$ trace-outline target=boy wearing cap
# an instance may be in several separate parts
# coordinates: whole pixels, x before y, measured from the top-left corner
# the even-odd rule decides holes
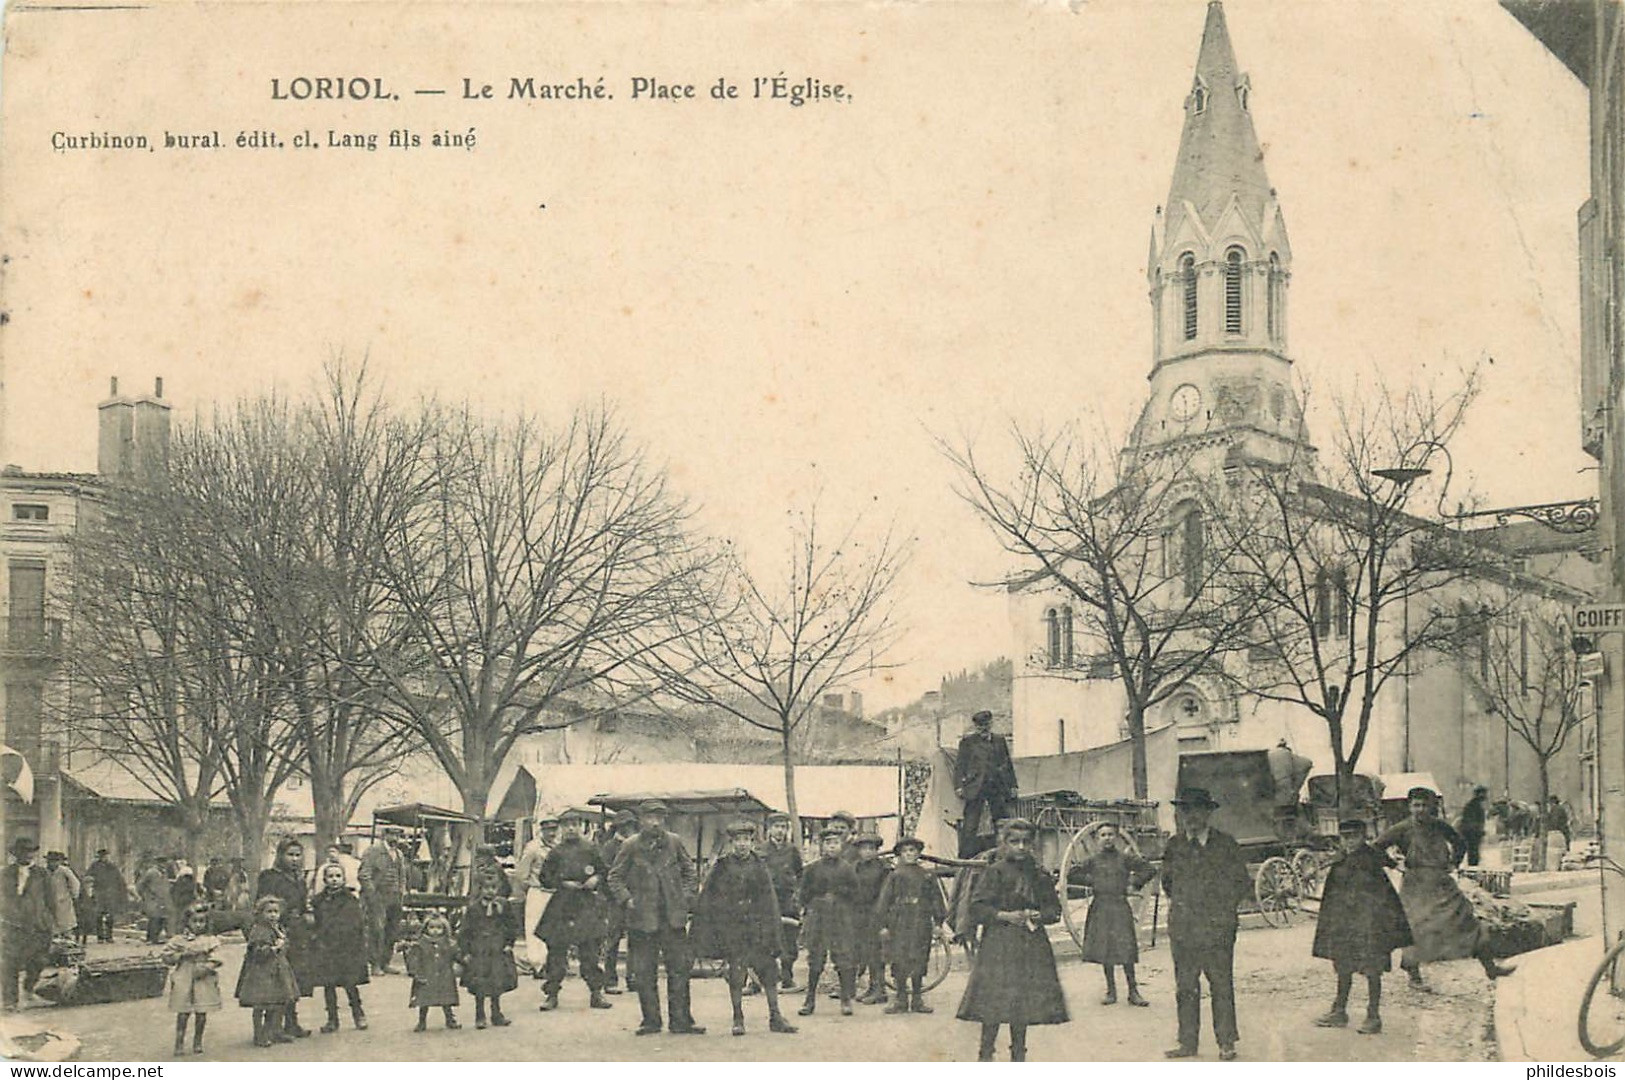
[[[802,882],[802,919],[809,965],[806,998],[798,1013],[807,1017],[815,1012],[818,982],[827,962],[833,962],[837,971],[842,1015],[851,1015],[856,976],[853,966],[853,905],[859,886],[854,867],[841,856],[846,837],[842,830],[833,826],[825,829],[821,836],[821,857],[805,869]]]
[[[1011,1061],[1026,1061],[1026,1030],[1032,1025],[1065,1023],[1070,1019],[1046,928],[1060,921],[1061,907],[1056,887],[1031,854],[1034,826],[1023,818],[1002,822],[998,855],[973,885],[969,912],[981,935],[975,962],[956,1018],[981,1024],[978,1060],[991,1062],[1000,1025],[1009,1025]]]
[[[875,917],[886,960],[890,962],[898,990],[896,1000],[885,1010],[889,1015],[908,1012],[929,1013],[934,1011],[923,1002],[922,981],[928,965],[932,938],[938,935],[946,938],[946,907],[942,892],[934,875],[918,864],[924,845],[917,837],[900,837],[894,848],[898,864],[886,879],[875,908]]]
[[[1221,1061],[1234,1060],[1239,1036],[1235,1009],[1233,963],[1239,904],[1253,890],[1245,859],[1234,839],[1209,824],[1217,804],[1205,789],[1187,787],[1173,800],[1181,829],[1165,846],[1161,875],[1163,892],[1169,897],[1169,943],[1175,971],[1178,1044],[1164,1053],[1167,1058],[1193,1057],[1197,1052],[1200,1026],[1201,978],[1206,977],[1211,994],[1212,1023]]]
[[[1335,857],[1325,879],[1311,955],[1333,961],[1337,988],[1331,1010],[1314,1022],[1322,1027],[1342,1027],[1348,1024],[1347,1006],[1354,975],[1364,975],[1368,992],[1366,1017],[1356,1030],[1363,1035],[1381,1033],[1380,1007],[1382,974],[1391,969],[1391,952],[1412,944],[1412,934],[1401,903],[1385,871],[1392,861],[1367,843],[1365,822],[1348,818],[1339,824],[1342,851]]]
[[[585,821],[572,821],[564,827],[558,844],[547,854],[537,874],[542,888],[553,892],[533,932],[547,945],[541,1012],[558,1008],[558,996],[568,971],[568,957],[572,947],[578,955],[580,975],[590,990],[590,1008],[605,1009],[612,1007],[604,998],[603,976],[598,964],[608,923],[604,859],[599,849],[584,836]]]
[[[699,898],[695,924],[696,950],[703,956],[725,960],[732,1013],[732,1033],[737,1036],[745,1034],[742,1000],[747,977],[753,973],[760,982],[767,999],[771,1032],[794,1033],[797,1029],[787,1022],[780,1011],[776,960],[780,947],[781,929],[779,903],[766,861],[754,851],[755,826],[750,821],[736,821],[728,826],[729,848],[714,862]]]
[[[779,961],[781,990],[794,990],[793,968],[799,947],[799,900],[803,863],[800,847],[790,839],[791,821],[787,814],[776,812],[767,817],[767,839],[760,851],[772,878],[781,916]]]
[[[880,837],[875,834],[859,834],[853,842],[857,855],[853,870],[859,884],[854,899],[854,932],[855,980],[868,972],[868,986],[858,1002],[864,1004],[882,1004],[888,1001],[876,906],[883,888],[892,871],[879,857]]]
[[[0,1005],[8,1011],[17,1008],[19,1001],[18,982],[21,975],[23,994],[31,996],[45,964],[51,940],[50,900],[46,873],[34,863],[39,845],[29,837],[18,837],[11,845],[12,862],[0,871],[0,976]]]
[[[1426,985],[1421,974],[1421,963],[1472,957],[1477,959],[1491,980],[1513,973],[1514,967],[1498,964],[1469,901],[1460,891],[1451,874],[1465,853],[1465,847],[1456,831],[1438,816],[1438,794],[1426,787],[1417,786],[1407,793],[1411,817],[1391,827],[1374,841],[1373,846],[1382,853],[1395,848],[1404,855],[1404,876],[1399,894],[1415,941],[1402,953],[1401,966],[1407,973],[1411,986],[1422,990]]]
[[[704,1034],[705,1027],[695,1024],[690,1007],[689,981],[691,961],[686,929],[696,892],[696,866],[679,840],[664,830],[666,805],[652,799],[639,806],[640,833],[624,844],[607,878],[612,896],[626,911],[629,959],[642,1015],[637,1035],[650,1035],[662,1030],[657,969],[663,964],[667,980],[668,1030],[674,1034]]]

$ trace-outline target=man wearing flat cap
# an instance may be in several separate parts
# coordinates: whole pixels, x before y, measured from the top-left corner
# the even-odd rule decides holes
[[[1211,814],[1219,806],[1204,788],[1185,788],[1174,799],[1180,830],[1165,847],[1161,872],[1163,892],[1169,897],[1169,942],[1175,971],[1178,1042],[1164,1055],[1173,1059],[1196,1055],[1200,1028],[1201,979],[1206,976],[1211,996],[1212,1024],[1221,1060],[1235,1060],[1238,1037],[1233,978],[1234,945],[1238,926],[1238,906],[1252,889],[1245,859],[1234,839],[1211,825]]]
[[[695,900],[697,877],[696,865],[678,838],[664,829],[668,809],[660,801],[648,800],[639,806],[640,833],[624,844],[607,878],[611,894],[624,907],[628,938],[629,959],[642,1015],[637,1035],[657,1034],[662,1027],[657,970],[663,965],[667,981],[668,1030],[674,1034],[703,1034],[705,1029],[694,1022],[690,1005],[689,979],[691,960],[686,928]]]
[[[601,964],[605,978],[604,992],[613,995],[620,993],[619,974],[622,941],[626,933],[624,909],[611,899],[609,906],[609,918]],[[614,816],[610,833],[601,846],[605,867],[612,867],[625,843],[640,831],[636,812],[621,809]],[[632,989],[632,981],[628,979],[628,989]]]
[[[358,865],[357,874],[360,897],[367,925],[367,940],[372,954],[370,958],[374,974],[393,973],[392,960],[395,944],[399,934],[402,906],[407,888],[407,867],[404,857],[398,849],[396,836],[390,831],[368,847]]]
[[[984,710],[972,715],[973,730],[962,737],[956,752],[953,781],[955,793],[965,804],[959,831],[959,857],[968,859],[990,848],[995,844],[996,823],[1008,815],[1016,793],[1016,778],[1008,744],[992,732],[992,713]]]
[[[781,918],[781,945],[779,953],[780,988],[787,991],[794,988],[794,965],[799,949],[799,900],[803,863],[800,847],[791,838],[791,821],[788,814],[776,812],[767,817],[767,838],[760,851],[772,878]]]
[[[30,837],[17,837],[10,846],[11,863],[0,871],[0,951],[0,1006],[9,1011],[17,1008],[19,1001],[18,983],[21,976],[23,994],[31,996],[45,963],[51,940],[51,911],[46,871],[35,864],[38,846]]]

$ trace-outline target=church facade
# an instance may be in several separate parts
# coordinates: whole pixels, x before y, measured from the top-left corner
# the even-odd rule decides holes
[[[1255,125],[1253,92],[1235,57],[1219,0],[1208,9],[1167,202],[1154,213],[1147,267],[1154,344],[1148,394],[1123,455],[1122,470],[1179,470],[1192,495],[1168,500],[1165,526],[1155,542],[1172,604],[1179,604],[1182,577],[1197,589],[1195,569],[1213,548],[1211,509],[1244,466],[1317,482],[1318,456],[1295,390],[1289,340],[1292,255],[1281,198],[1269,182]],[[1431,773],[1452,806],[1459,806],[1479,782],[1519,800],[1537,797],[1537,763],[1472,679],[1471,659],[1418,652],[1379,694],[1357,771],[1376,774]],[[1089,750],[1129,739],[1126,696],[1111,656],[1088,632],[1077,602],[1040,573],[1011,582],[1008,601],[1014,639],[1013,742],[1017,758]],[[1326,722],[1303,705],[1264,698],[1245,689],[1256,653],[1243,649],[1214,658],[1214,670],[1191,676],[1145,712],[1148,733],[1173,728],[1179,752],[1268,749],[1284,739],[1325,773],[1333,768]],[[1479,584],[1518,594],[1518,608],[1558,612],[1585,596],[1595,571],[1574,542],[1533,530],[1480,530],[1472,536],[1508,552],[1509,574]],[[1554,761],[1550,788],[1584,816],[1592,798],[1584,729]],[[1360,629],[1335,570],[1315,585],[1327,594],[1307,599],[1324,611],[1327,640]],[[1398,607],[1382,616],[1383,635],[1406,635],[1411,615]]]

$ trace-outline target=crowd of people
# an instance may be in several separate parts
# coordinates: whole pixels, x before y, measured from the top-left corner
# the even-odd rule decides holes
[[[704,875],[680,839],[666,829],[668,807],[653,800],[621,814],[596,838],[586,821],[550,821],[508,874],[488,848],[480,850],[458,924],[432,914],[403,949],[410,990],[403,996],[423,1032],[434,1009],[453,1030],[462,992],[473,996],[475,1029],[510,1025],[502,1000],[519,987],[518,949],[541,984],[538,1012],[557,1010],[574,962],[592,1010],[609,1010],[620,991],[621,943],[626,942],[625,986],[639,1001],[638,1034],[704,1035],[692,1009],[689,982],[695,958],[719,960],[727,977],[733,1035],[746,1034],[745,998],[762,996],[770,1033],[795,1034],[781,996],[801,989],[800,1018],[817,1013],[825,969],[834,968],[833,998],[844,1017],[858,1005],[887,1005],[887,1014],[930,1013],[923,982],[934,941],[953,939],[943,889],[921,862],[925,844],[903,835],[883,858],[879,836],[860,832],[855,816],[838,812],[818,837],[819,858],[805,863],[786,814],[729,825],[727,846]],[[223,926],[244,928],[246,951],[233,995],[250,1012],[255,1046],[308,1038],[298,1007],[321,989],[327,1034],[340,1030],[340,990],[355,1029],[369,1026],[361,992],[375,975],[394,973],[405,893],[421,887],[406,838],[387,834],[357,861],[343,845],[331,845],[310,872],[300,840],[287,838],[250,886],[241,860],[211,859],[200,881],[184,859],[147,857],[132,888],[103,850],[81,875],[56,851],[37,864],[38,845],[20,837],[0,878],[5,1006],[31,990],[53,935],[111,936],[111,922],[135,903],[171,971],[168,1002],[175,1015],[175,1054],[201,1053],[208,1014],[223,1007],[218,975]],[[1340,847],[1328,870],[1311,953],[1332,963],[1335,993],[1320,1026],[1344,1027],[1356,975],[1365,981],[1367,1009],[1359,1034],[1381,1033],[1381,983],[1396,950],[1411,985],[1424,986],[1423,964],[1472,957],[1492,979],[1506,974],[1453,875],[1474,847],[1471,803],[1459,831],[1443,820],[1438,794],[1420,786],[1408,793],[1410,817],[1373,837],[1364,819],[1340,822]],[[1252,890],[1246,859],[1237,842],[1210,824],[1217,804],[1207,791],[1190,787],[1174,799],[1179,826],[1155,867],[1132,852],[1108,824],[1075,881],[1091,888],[1082,958],[1103,967],[1106,1005],[1117,1004],[1119,970],[1129,1006],[1149,1006],[1135,975],[1139,947],[1128,897],[1157,877],[1167,898],[1177,1032],[1171,1059],[1198,1054],[1203,979],[1220,1059],[1235,1059],[1240,1038],[1232,974],[1240,905]],[[999,1031],[1008,1027],[1011,1060],[1025,1060],[1027,1028],[1070,1019],[1048,934],[1062,914],[1056,883],[1033,856],[1034,826],[1021,818],[1005,818],[986,867],[974,874],[958,935],[977,952],[956,1016],[980,1027],[978,1060],[992,1060]],[[1405,877],[1396,892],[1386,872],[1401,860]],[[221,911],[245,913],[239,925],[220,920]]]

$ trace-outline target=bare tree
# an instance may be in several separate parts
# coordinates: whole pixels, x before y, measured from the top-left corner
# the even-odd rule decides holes
[[[1175,448],[1158,456],[1123,454],[1069,426],[1054,436],[1012,432],[1021,463],[1014,479],[998,479],[983,465],[969,441],[941,448],[960,473],[956,490],[1008,552],[1030,568],[1016,582],[1021,588],[1056,589],[1077,605],[1082,627],[1076,632],[1090,658],[1103,660],[1123,688],[1135,798],[1147,799],[1146,713],[1198,676],[1219,671],[1225,655],[1246,646],[1251,612],[1222,591],[1229,552],[1226,534],[1212,528],[1211,479],[1202,473],[1194,450]],[[1069,666],[1064,655],[1051,666]]]
[[[1443,528],[1427,501],[1443,489],[1426,480],[1444,459],[1476,393],[1476,380],[1469,377],[1460,390],[1446,394],[1418,390],[1364,395],[1358,405],[1339,405],[1331,445],[1314,470],[1305,459],[1279,464],[1247,462],[1237,469],[1215,520],[1233,554],[1225,569],[1229,594],[1249,597],[1251,663],[1229,669],[1237,689],[1259,699],[1303,706],[1325,723],[1338,784],[1355,770],[1367,743],[1376,703],[1391,679],[1407,677],[1424,654],[1450,648],[1459,630],[1459,613],[1445,598],[1498,572],[1496,552],[1465,534]]]
[[[1499,716],[1509,732],[1528,748],[1537,762],[1539,782],[1538,805],[1544,807],[1551,792],[1550,765],[1580,725],[1581,678],[1578,655],[1572,649],[1569,627],[1556,600],[1525,594],[1496,617],[1487,609],[1475,610],[1458,636],[1462,669],[1486,702],[1487,710]]]
[[[605,410],[579,411],[558,431],[527,417],[489,424],[465,410],[440,416],[416,461],[400,464],[431,497],[415,501],[379,542],[378,570],[387,592],[387,618],[358,626],[365,660],[356,670],[414,730],[460,791],[465,814],[483,820],[494,775],[518,739],[591,719],[601,710],[562,709],[576,692],[592,689],[595,701],[623,702],[645,695],[642,660],[669,639],[670,598],[704,568],[706,556],[688,537],[689,508],[668,490],[666,479]]]
[[[728,558],[713,581],[698,580],[670,616],[683,630],[662,657],[673,666],[668,688],[687,703],[713,708],[777,738],[786,787],[787,811],[800,830],[794,766],[827,692],[858,675],[884,670],[886,655],[899,638],[894,591],[907,559],[907,548],[889,532],[867,543],[858,535],[856,523],[830,544],[821,537],[815,509],[793,532],[788,558],[772,576],[753,575],[736,553]]]

